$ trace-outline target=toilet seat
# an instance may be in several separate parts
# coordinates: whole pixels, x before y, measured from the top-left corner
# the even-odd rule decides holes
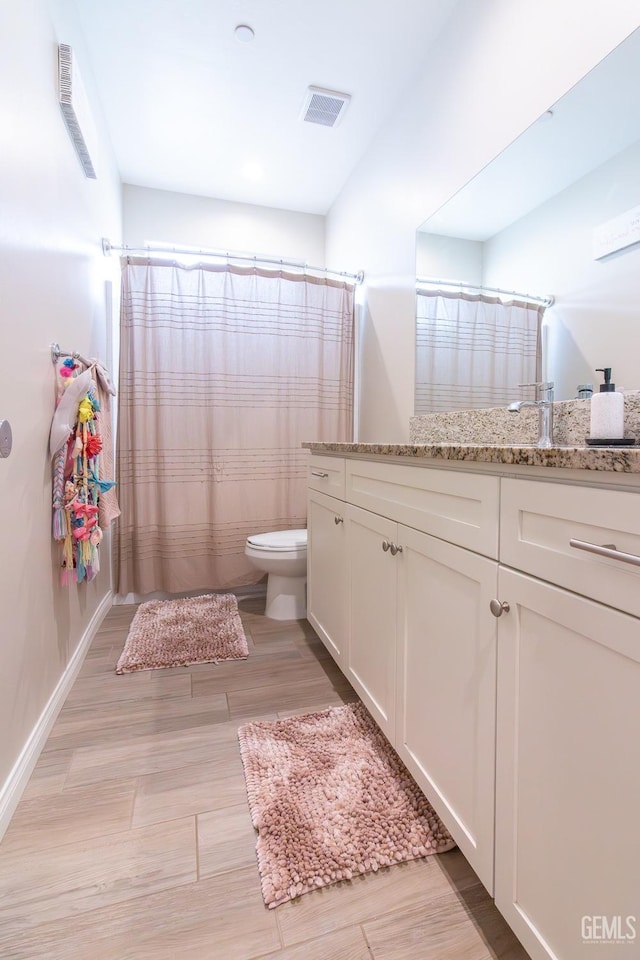
[[[307,546],[307,529],[277,531],[260,534],[252,535],[247,538],[247,544],[253,548],[267,552],[285,552],[306,550]]]

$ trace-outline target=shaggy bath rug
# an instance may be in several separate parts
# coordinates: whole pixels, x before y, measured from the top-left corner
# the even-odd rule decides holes
[[[140,605],[132,621],[125,645],[116,667],[116,674],[122,674],[139,670],[163,668],[247,658],[248,648],[238,610],[236,597],[231,593],[165,601],[149,601]]]
[[[238,732],[252,822],[258,832],[257,857],[264,902],[271,908],[314,889],[383,867],[451,849],[455,844],[434,811],[361,703],[353,703],[316,713],[279,720],[251,722],[240,728]]]

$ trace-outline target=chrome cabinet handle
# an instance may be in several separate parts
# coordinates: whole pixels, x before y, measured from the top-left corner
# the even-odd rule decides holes
[[[343,517],[339,516],[340,515],[335,515],[334,518],[334,522],[336,525],[340,524],[344,522]]]
[[[633,565],[640,566],[640,557],[617,550],[615,544],[611,544],[599,545],[575,539],[570,539],[569,543],[570,547],[590,553],[624,562]]]
[[[497,599],[492,599],[489,604],[491,613],[497,618],[501,617],[503,613],[510,611],[510,604],[506,601],[501,602]]]
[[[329,474],[326,472],[311,470],[311,475],[315,477],[324,479],[329,477]]]
[[[388,540],[383,540],[382,543],[382,550],[385,552],[389,551],[391,547],[391,545]]]

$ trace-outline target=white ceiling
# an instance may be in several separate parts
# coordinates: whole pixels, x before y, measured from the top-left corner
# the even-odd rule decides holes
[[[312,213],[326,213],[386,118],[424,62],[429,48],[458,0],[162,0],[75,0],[120,173],[125,183]],[[350,94],[352,99],[341,121],[333,129],[301,121],[299,115],[309,84]],[[256,35],[252,43],[238,43],[233,30],[239,24],[251,25]],[[255,167],[263,170],[256,180]]]

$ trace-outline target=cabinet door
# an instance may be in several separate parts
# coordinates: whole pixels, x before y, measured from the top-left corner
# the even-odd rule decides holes
[[[396,572],[402,557],[383,550],[383,543],[394,543],[398,526],[392,521],[348,504],[346,512],[349,562],[350,600],[350,637],[347,676],[385,735],[393,742],[395,717],[396,591]]]
[[[640,620],[501,566],[498,596],[511,607],[499,620],[496,815],[496,903],[534,960],[582,960],[595,945],[599,960],[618,960],[623,956],[637,956],[640,942],[640,765],[637,758],[640,739]]]
[[[496,621],[489,611],[490,600],[496,595],[498,563],[406,527],[400,526],[398,537],[403,548],[399,579],[398,624],[398,679],[396,748],[489,892],[493,894],[494,870],[495,703],[496,693]]]
[[[346,551],[346,535],[344,517],[345,503],[334,498],[310,489],[308,504],[308,569],[307,573],[308,595],[307,599],[308,619],[335,660],[342,669],[346,669],[346,650],[348,639],[348,626],[347,605],[348,593]]]

